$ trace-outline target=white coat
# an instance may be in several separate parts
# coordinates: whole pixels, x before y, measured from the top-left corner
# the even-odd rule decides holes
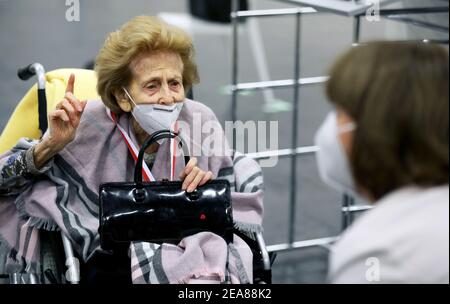
[[[345,232],[337,243],[333,246],[330,257],[329,279],[330,283],[354,283],[358,284],[379,283],[449,283],[449,185],[425,189],[413,187],[401,189],[386,196],[375,204],[375,208],[360,218]]]

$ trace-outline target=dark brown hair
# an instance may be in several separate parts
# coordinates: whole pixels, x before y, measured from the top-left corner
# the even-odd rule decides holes
[[[448,52],[440,46],[420,43],[392,42],[372,42],[365,45],[354,47],[340,58],[331,70],[331,77],[327,86],[327,94],[331,102],[348,113],[357,122],[350,159],[353,175],[358,186],[370,193],[374,199],[379,199],[388,193],[401,187],[413,185],[427,187],[448,184],[449,178],[449,61]]]

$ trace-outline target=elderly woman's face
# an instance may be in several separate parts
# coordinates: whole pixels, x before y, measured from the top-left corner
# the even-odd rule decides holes
[[[134,101],[138,104],[156,104],[171,105],[179,102],[183,102],[185,98],[185,91],[183,85],[183,62],[178,54],[171,52],[160,51],[141,55],[132,62],[130,67],[133,73],[133,79],[128,89]]]

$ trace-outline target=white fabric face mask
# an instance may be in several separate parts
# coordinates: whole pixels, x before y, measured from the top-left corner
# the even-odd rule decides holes
[[[122,88],[128,97],[133,103],[134,107],[132,111],[132,114],[141,127],[150,135],[158,131],[165,130],[172,130],[174,124],[177,120],[179,116],[182,109],[184,103],[176,103],[170,106],[166,106],[157,104],[137,104],[133,99],[125,88]]]
[[[315,138],[315,142],[319,149],[316,157],[320,176],[323,181],[330,186],[340,192],[346,192],[350,194],[357,195],[356,188],[352,176],[347,156],[341,143],[338,137],[340,134],[354,131],[356,129],[356,125],[352,123],[347,124],[338,128],[337,119],[337,114],[331,111],[317,132]]]

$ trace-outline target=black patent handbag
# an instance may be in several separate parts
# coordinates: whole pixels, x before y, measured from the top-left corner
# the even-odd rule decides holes
[[[134,177],[134,182],[107,183],[100,185],[99,191],[100,219],[99,230],[101,246],[104,250],[111,250],[121,245],[127,245],[132,242],[172,243],[176,244],[184,238],[197,233],[208,231],[219,235],[228,243],[232,242],[233,236],[233,224],[230,183],[225,180],[213,180],[189,193],[183,190],[181,181],[142,182],[142,164],[145,150],[152,144],[159,140],[167,138],[176,138],[178,134],[168,130],[157,132],[151,135],[141,147],[135,168]],[[185,164],[189,161],[189,154],[185,152]],[[184,152],[186,145],[179,139]]]

